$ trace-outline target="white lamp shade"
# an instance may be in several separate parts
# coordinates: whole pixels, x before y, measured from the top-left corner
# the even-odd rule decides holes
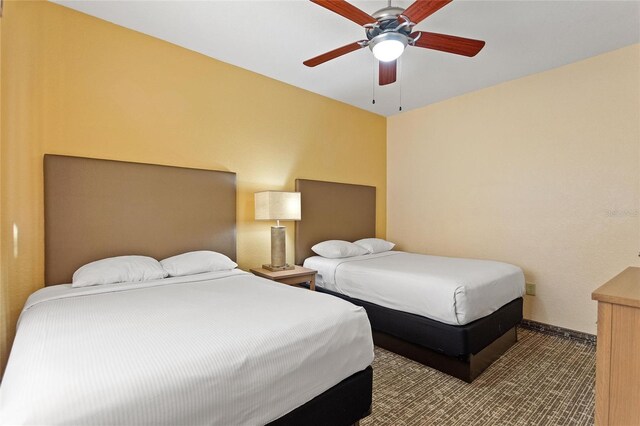
[[[298,192],[265,191],[255,193],[255,220],[301,220],[301,194]]]

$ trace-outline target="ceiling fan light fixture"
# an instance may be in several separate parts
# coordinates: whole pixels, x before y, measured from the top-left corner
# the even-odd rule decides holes
[[[402,34],[394,32],[379,34],[371,40],[369,46],[375,58],[383,62],[387,62],[395,60],[401,56],[408,43],[408,40],[406,36]]]

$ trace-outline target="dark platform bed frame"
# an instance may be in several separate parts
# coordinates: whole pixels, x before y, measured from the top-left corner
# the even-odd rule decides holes
[[[378,346],[406,357],[470,383],[517,341],[517,332],[516,327],[522,319],[523,298],[519,298],[509,303],[490,315],[463,326],[455,326],[443,323],[421,316],[388,308],[362,300],[353,298],[315,286],[316,290],[333,295],[365,308],[372,326],[374,343]]]
[[[374,341],[376,345],[409,358],[470,383],[517,341],[517,325],[522,321],[523,298],[515,299],[488,316],[462,326],[450,325],[421,316],[384,307],[364,300],[356,299],[316,286],[316,290],[333,295],[365,308],[372,326]],[[297,179],[296,188],[302,195],[302,220],[296,223],[296,234],[295,263],[301,265],[306,258],[314,255],[310,248],[316,243],[327,240],[336,239],[351,241],[374,236],[376,227],[376,196],[375,187],[360,185]]]
[[[216,171],[55,155],[44,155],[45,219],[45,286],[71,282],[72,273],[82,265],[101,258],[135,253],[160,259],[193,250],[215,250],[236,260],[236,174],[231,172]],[[354,424],[371,413],[373,369],[369,366],[269,424],[275,426],[301,425],[318,426],[346,426]],[[168,200],[172,200],[173,209],[166,208]]]

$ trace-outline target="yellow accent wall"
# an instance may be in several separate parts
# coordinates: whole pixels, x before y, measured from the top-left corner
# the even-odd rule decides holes
[[[440,255],[503,260],[523,267],[528,281],[537,284],[537,295],[525,300],[525,317],[537,321],[595,334],[596,303],[590,300],[590,292],[629,265],[638,265],[640,232],[640,44],[631,46],[559,68],[502,84],[388,118],[388,129],[388,238],[399,243],[401,249]]]
[[[0,222],[0,378],[4,370],[5,361],[9,350],[9,313],[10,309],[9,305],[8,288],[5,274],[6,270],[4,258],[5,234],[1,221]],[[2,111],[2,26],[3,21],[0,17],[0,220],[4,208],[3,198],[4,190],[3,162],[2,147],[4,146],[2,136],[2,121],[1,119]]]
[[[72,155],[232,171],[238,174],[238,261],[244,269],[269,262],[269,223],[253,221],[253,192],[268,189],[293,190],[295,177],[375,185],[378,189],[377,234],[384,237],[386,222],[386,122],[385,118],[218,61],[162,41],[44,1],[6,1],[2,29],[2,123],[1,178],[2,281],[1,286],[3,322],[0,365],[4,366],[16,319],[28,295],[43,285],[43,205],[42,158],[44,153]],[[293,262],[293,222],[288,222],[288,261]],[[13,239],[14,225],[18,237]]]

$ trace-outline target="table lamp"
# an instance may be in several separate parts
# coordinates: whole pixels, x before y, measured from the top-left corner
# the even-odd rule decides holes
[[[255,220],[276,220],[276,226],[271,226],[271,264],[267,265],[263,265],[263,268],[272,271],[278,271],[294,269],[294,266],[286,264],[286,227],[279,224],[281,220],[301,220],[301,194],[297,192],[269,191],[264,191],[255,193]]]

